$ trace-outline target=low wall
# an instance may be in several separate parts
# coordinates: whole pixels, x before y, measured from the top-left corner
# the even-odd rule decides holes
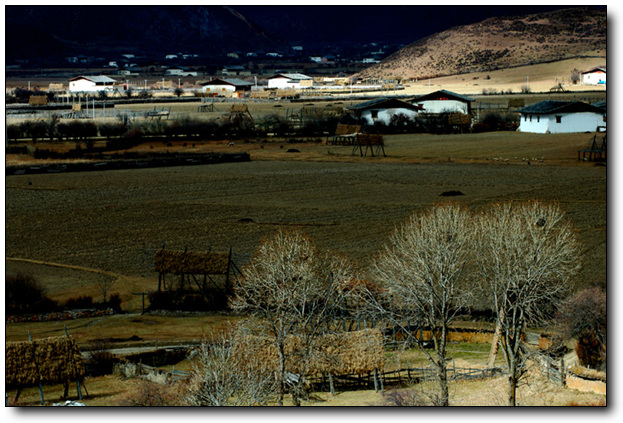
[[[606,383],[601,381],[591,380],[585,379],[569,374],[566,378],[566,384],[567,388],[573,389],[585,392],[589,392],[606,395]]]

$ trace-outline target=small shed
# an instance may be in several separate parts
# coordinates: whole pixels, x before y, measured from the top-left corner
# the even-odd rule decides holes
[[[582,84],[587,85],[606,85],[606,66],[601,67],[597,67],[582,73]]]
[[[354,114],[356,118],[364,120],[369,125],[373,125],[377,123],[389,124],[394,116],[402,114],[411,119],[415,118],[421,110],[421,106],[416,105],[394,98],[382,97],[348,107],[349,110]]]
[[[536,133],[564,133],[595,132],[606,126],[605,115],[605,111],[593,105],[578,101],[560,101],[546,100],[528,106],[519,110],[520,116],[519,132]]]
[[[433,113],[437,114],[442,113],[454,113],[458,112],[464,114],[471,114],[471,103],[476,99],[445,90],[440,90],[431,93],[419,96],[409,100],[410,103],[421,106],[423,113]]]
[[[268,89],[300,89],[311,88],[313,85],[313,78],[303,74],[297,73],[280,73],[275,75],[268,78]]]
[[[225,78],[221,79],[213,79],[209,81],[201,83],[202,88],[202,92],[206,93],[215,94],[229,92],[251,91],[253,83],[236,78]]]

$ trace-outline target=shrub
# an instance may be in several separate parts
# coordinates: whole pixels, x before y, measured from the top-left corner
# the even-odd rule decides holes
[[[162,385],[152,382],[141,380],[136,389],[129,393],[120,401],[119,405],[129,407],[143,406],[158,407],[177,406],[181,405],[181,400],[179,396],[179,390],[177,386],[173,385]]]
[[[6,134],[8,139],[11,140],[17,140],[17,139],[22,137],[22,131],[19,124],[8,124],[6,128]]]
[[[7,275],[5,283],[5,293],[6,297],[5,302],[7,315],[35,314],[52,312],[58,310],[58,304],[45,295],[45,290],[41,283],[31,275],[19,274],[15,275]]]
[[[122,312],[121,305],[122,301],[120,295],[117,293],[113,293],[107,301],[95,302],[91,296],[84,295],[77,297],[73,297],[66,301],[64,308],[68,310],[77,309],[92,309],[94,308],[100,310],[112,308],[116,312]]]
[[[112,374],[114,364],[120,362],[120,360],[115,354],[110,351],[112,345],[107,340],[101,339],[96,339],[91,350],[87,355],[87,364],[86,368],[90,376],[100,376],[110,374]]]
[[[223,310],[227,308],[228,301],[228,297],[225,291],[220,289],[208,289],[202,294],[195,292],[154,292],[149,295],[149,305],[148,310],[191,311],[212,311]]]
[[[73,297],[66,301],[65,308],[70,310],[73,309],[87,309],[94,308],[93,298],[90,296],[83,295],[85,296]]]
[[[126,132],[126,128],[123,124],[117,123],[103,123],[99,125],[98,130],[101,136],[105,137],[109,140],[114,137],[119,137]]]
[[[407,389],[391,389],[386,392],[382,401],[379,405],[384,406],[412,407],[415,406],[428,406],[430,404],[425,395],[418,391],[412,388]]]

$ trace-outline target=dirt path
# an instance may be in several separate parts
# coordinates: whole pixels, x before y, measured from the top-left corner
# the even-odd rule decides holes
[[[21,262],[54,267],[75,270],[89,272],[111,277],[118,278],[122,277],[123,275],[115,273],[102,270],[78,266],[37,260],[21,258],[7,257],[6,258],[7,261]]]

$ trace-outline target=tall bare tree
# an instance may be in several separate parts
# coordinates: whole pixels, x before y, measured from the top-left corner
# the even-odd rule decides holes
[[[255,317],[258,325],[277,349],[279,359],[277,375],[278,385],[278,404],[282,406],[286,389],[286,363],[288,356],[285,340],[292,335],[298,335],[306,351],[296,351],[299,369],[304,369],[313,343],[313,339],[332,315],[331,311],[340,304],[343,293],[343,285],[352,278],[350,267],[346,260],[334,254],[320,251],[307,235],[299,231],[279,231],[274,237],[262,243],[253,259],[243,271],[243,275],[234,288],[235,295],[230,304],[232,308],[245,311]],[[294,398],[295,404],[298,405],[298,399]]]
[[[438,405],[449,406],[447,378],[447,335],[449,326],[459,310],[470,300],[473,284],[469,283],[467,270],[470,262],[474,238],[473,215],[461,205],[448,203],[415,214],[401,227],[397,229],[373,266],[373,274],[381,289],[381,298],[372,293],[366,298],[375,308],[397,325],[417,325],[421,330],[429,329],[434,343],[434,353],[424,348],[424,344],[416,337],[415,341],[436,369],[439,386]]]
[[[497,323],[500,333],[499,341],[508,369],[509,392],[508,403],[512,406],[516,405],[516,388],[525,368],[524,363],[526,356],[523,350],[521,337],[527,324],[538,324],[553,316],[555,309],[568,294],[573,285],[573,277],[580,268],[579,243],[571,226],[564,218],[564,214],[558,205],[534,201],[517,203],[510,202],[493,205],[483,212],[478,222],[479,244],[478,255],[479,273],[490,297],[491,305],[497,316]]]

